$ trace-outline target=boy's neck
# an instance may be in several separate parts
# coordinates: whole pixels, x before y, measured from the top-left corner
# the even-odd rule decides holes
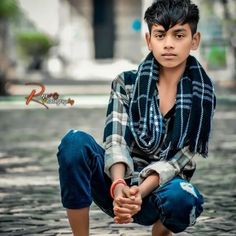
[[[171,86],[171,85],[175,86],[176,84],[176,87],[183,74],[185,70],[186,64],[186,60],[185,62],[178,66],[173,68],[168,68],[160,66],[160,76],[159,80],[163,83],[167,84]]]

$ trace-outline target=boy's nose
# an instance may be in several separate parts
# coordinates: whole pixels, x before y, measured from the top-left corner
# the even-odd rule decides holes
[[[174,44],[172,39],[170,38],[172,37],[166,37],[164,43],[164,48],[167,49],[174,48]]]

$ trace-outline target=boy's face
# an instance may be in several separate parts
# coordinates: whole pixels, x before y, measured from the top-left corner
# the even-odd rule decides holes
[[[161,66],[165,68],[174,68],[184,64],[191,50],[197,50],[200,40],[200,33],[196,33],[192,36],[191,28],[188,23],[183,25],[177,24],[171,28],[167,31],[160,25],[153,25],[151,31],[151,36],[148,32],[146,35],[146,39],[149,50],[152,51],[154,56]]]

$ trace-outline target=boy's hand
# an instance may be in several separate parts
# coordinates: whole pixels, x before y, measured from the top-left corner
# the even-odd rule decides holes
[[[120,224],[125,223],[129,223],[133,221],[132,216],[136,214],[136,213],[140,211],[142,202],[141,194],[139,189],[138,186],[134,186],[130,187],[121,185],[118,185],[115,190],[115,196],[113,204],[114,206],[113,208],[115,216],[114,219],[115,222]]]

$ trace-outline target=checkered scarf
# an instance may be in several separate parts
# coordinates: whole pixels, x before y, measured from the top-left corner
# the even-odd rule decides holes
[[[164,119],[159,109],[158,100],[154,95],[155,90],[158,90],[156,85],[159,78],[159,65],[151,52],[140,65],[137,72],[137,78],[134,86],[134,90],[129,109],[130,123],[130,129],[139,147],[147,154],[153,154],[160,152],[162,156],[166,156],[170,150],[178,150],[188,145],[191,152],[198,153],[206,157],[208,153],[208,143],[211,129],[211,125],[216,102],[215,98],[214,89],[211,81],[200,64],[192,55],[187,58],[186,69],[178,84],[175,108],[175,115],[173,129],[167,135],[162,143],[161,138],[164,131]]]

